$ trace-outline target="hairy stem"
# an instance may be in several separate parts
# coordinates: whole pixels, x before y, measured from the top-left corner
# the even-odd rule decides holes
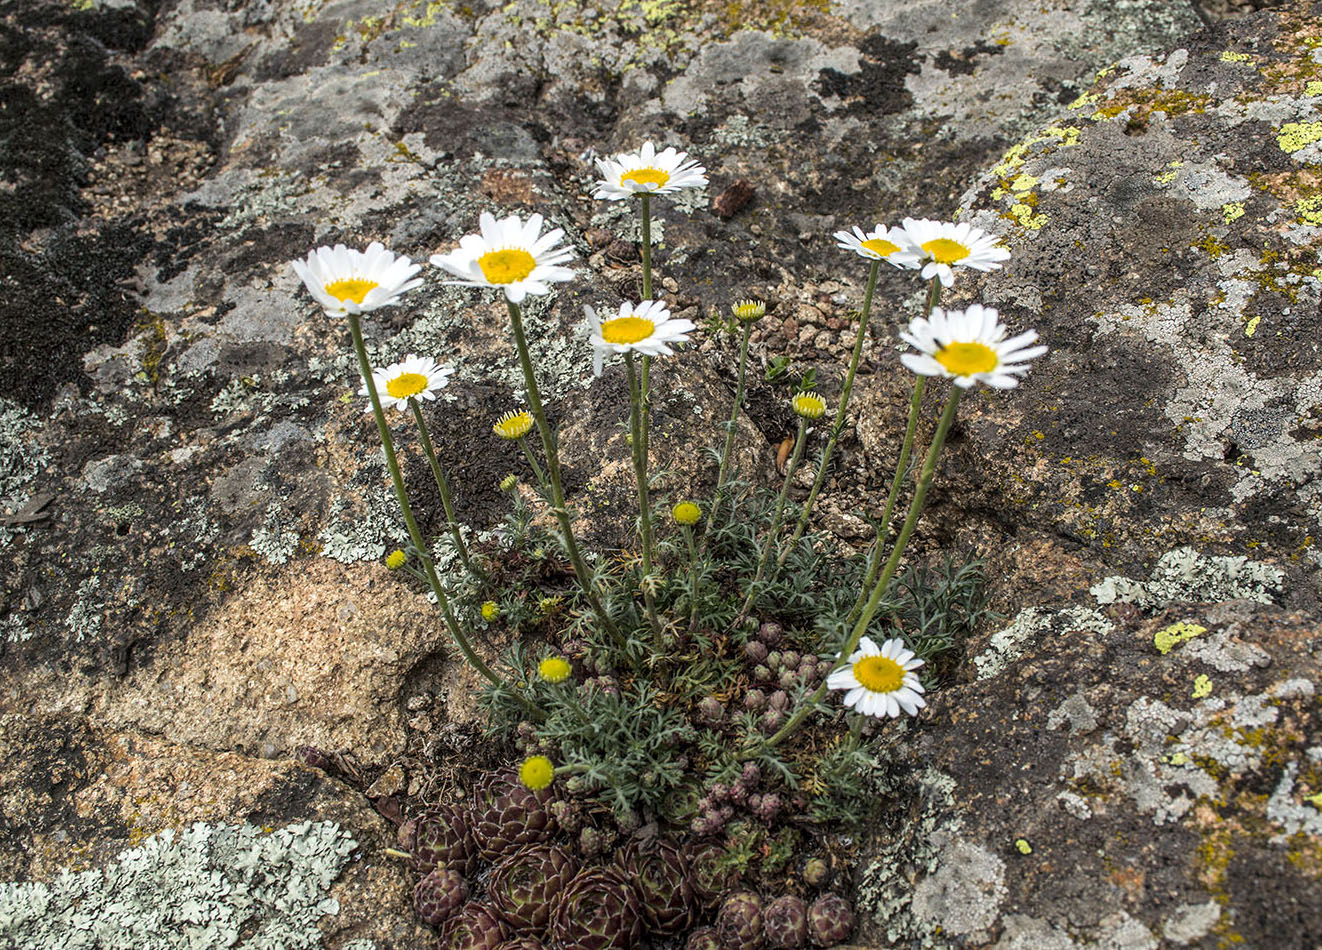
[[[630,428],[633,462],[637,484],[640,532],[642,543],[642,587],[647,616],[652,630],[656,652],[660,654],[664,649],[662,629],[657,616],[655,603],[651,588],[652,558],[652,533],[646,459],[642,442],[641,429],[642,419],[640,381],[634,365],[633,352],[625,352],[625,365],[630,394]]]
[[[881,262],[877,260],[872,262],[866,287],[864,302],[859,321],[856,341],[852,353],[851,360],[844,382],[839,404],[829,437],[820,457],[816,477],[803,508],[794,532],[778,559],[778,565],[783,565],[789,553],[797,543],[805,530],[817,497],[824,483],[834,449],[843,429],[846,412],[867,332],[868,322]]]
[[[801,416],[793,454],[787,468],[783,485],[778,497],[774,516],[761,553],[754,578],[750,584],[745,600],[735,624],[736,627],[740,626],[744,618],[748,616],[755,598],[757,587],[768,564],[771,549],[775,542],[784,512],[788,496],[789,489],[803,455],[806,439],[807,419]]]
[[[723,447],[720,462],[717,482],[712,504],[708,516],[709,525],[715,525],[717,512],[721,504],[739,415],[743,402],[746,374],[747,358],[752,328],[752,320],[744,322],[741,340],[736,393]]]
[[[447,480],[441,468],[419,405],[415,398],[409,397],[409,404],[420,432],[420,439],[441,497],[447,520],[447,524],[461,562],[470,575],[476,580],[480,580],[480,575],[472,564],[455,515]]]
[[[890,585],[906,546],[923,510],[927,493],[934,476],[939,456],[955,416],[962,390],[954,385],[948,399],[941,419],[925,458],[920,477],[905,520],[882,574],[877,580],[862,613],[858,619],[847,643],[842,650],[832,672],[847,664],[878,608],[886,590]],[[773,748],[797,730],[815,706],[821,701],[828,689],[829,673],[814,694],[802,703],[794,715],[780,729],[757,748],[753,754]]]
[[[602,605],[593,583],[593,576],[583,559],[572,530],[569,514],[565,504],[557,449],[554,436],[547,421],[536,380],[524,331],[519,305],[507,300],[507,308],[528,396],[529,405],[542,441],[549,479],[550,499],[553,511],[560,525],[562,539],[581,589],[602,626],[616,641],[618,646],[623,649],[627,646],[623,636]]]
[[[455,617],[448,599],[436,573],[410,505],[390,433],[375,385],[362,334],[359,317],[349,313],[348,317],[354,346],[365,382],[395,493],[413,545],[423,566],[427,581],[440,606],[452,636],[467,661],[485,678],[495,686],[499,687],[507,685],[474,651]]]

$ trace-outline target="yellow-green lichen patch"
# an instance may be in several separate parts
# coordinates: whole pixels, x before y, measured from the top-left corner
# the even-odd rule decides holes
[[[1193,639],[1207,632],[1207,628],[1195,623],[1181,621],[1170,625],[1157,632],[1154,636],[1154,645],[1160,654],[1166,655],[1177,645]]]
[[[1045,147],[1037,151],[1044,156],[1056,148],[1074,147],[1079,143],[1080,129],[1073,126],[1059,126],[1048,128],[1011,147],[1002,157],[1001,161],[993,168],[992,173],[998,176],[1008,177],[1024,165],[1035,145],[1046,143]]]
[[[1018,838],[1014,843],[1016,848],[1020,854],[1027,855],[1031,854],[1033,850],[1029,842],[1023,838]]]
[[[1030,230],[1038,230],[1045,224],[1047,219],[1044,215],[1034,213],[1032,206],[1022,203],[1017,203],[1011,206],[1009,213],[1010,218],[1023,227]]]
[[[1304,95],[1311,97],[1315,97],[1322,96],[1322,81],[1314,80],[1306,82]]]
[[[1191,696],[1196,699],[1201,699],[1206,697],[1212,693],[1212,683],[1210,678],[1205,674],[1201,674],[1195,678]]]
[[[1245,324],[1245,336],[1249,338],[1253,337],[1257,330],[1261,319],[1260,315],[1252,315]]]
[[[1144,89],[1119,89],[1114,97],[1110,98],[1089,117],[1094,121],[1103,121],[1127,112],[1130,123],[1144,125],[1153,112],[1163,112],[1168,118],[1191,113],[1203,113],[1212,103],[1212,97],[1208,94],[1179,89],[1148,88]]]
[[[427,28],[435,25],[441,12],[445,7],[445,0],[426,0],[425,4],[415,2],[410,15],[405,15],[401,21],[404,26],[419,28]]]
[[[1322,226],[1322,194],[1300,200],[1295,204],[1294,209],[1301,222],[1309,225]]]
[[[1226,50],[1221,53],[1219,58],[1221,62],[1238,63],[1252,62],[1253,58],[1250,54],[1237,52]]]
[[[1173,160],[1167,164],[1167,170],[1155,175],[1152,180],[1154,184],[1163,185],[1169,184],[1175,181],[1178,176],[1178,170],[1184,166],[1184,162],[1179,160]]]
[[[1287,153],[1294,153],[1317,141],[1322,140],[1322,122],[1289,122],[1281,126],[1277,131],[1277,139],[1279,147]]]
[[[1226,224],[1229,224],[1241,217],[1245,214],[1245,207],[1243,202],[1228,202],[1222,206],[1223,217]]]

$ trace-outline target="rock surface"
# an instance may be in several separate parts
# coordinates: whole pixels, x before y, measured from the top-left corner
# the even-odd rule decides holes
[[[785,352],[835,396],[865,273],[834,249],[833,229],[953,211],[1008,236],[1015,257],[980,293],[1054,348],[1018,393],[968,401],[915,552],[973,546],[999,557],[998,602],[1026,628],[1084,629],[1067,642],[1025,634],[1014,657],[988,645],[1000,671],[946,692],[918,731],[923,771],[893,787],[923,803],[914,889],[873,871],[879,929],[941,945],[1201,945],[1259,934],[1240,881],[1271,875],[1275,914],[1316,885],[1315,726],[1296,681],[1316,683],[1315,659],[1298,643],[1316,635],[1318,347],[1318,6],[1301,4],[1181,39],[1201,25],[1191,6],[1152,2],[839,3],[446,4],[351,1],[41,3],[0,4],[0,229],[6,281],[0,359],[9,386],[0,401],[0,711],[7,715],[0,831],[7,879],[50,880],[61,866],[102,867],[147,836],[196,821],[267,826],[333,820],[359,843],[321,927],[329,945],[419,946],[404,873],[379,854],[387,827],[354,791],[287,761],[300,744],[350,753],[385,796],[408,785],[398,763],[408,735],[472,722],[472,688],[422,595],[374,562],[402,540],[342,330],[303,294],[287,262],[320,243],[381,241],[417,259],[451,247],[484,210],[542,213],[570,232],[583,280],[528,308],[529,332],[562,435],[573,502],[598,544],[626,544],[632,515],[620,370],[592,379],[579,307],[637,296],[639,273],[627,209],[591,202],[592,156],[654,137],[689,148],[710,170],[711,195],[658,208],[660,284],[694,320],[749,294],[773,303],[753,342],[758,363]],[[518,380],[499,305],[428,275],[427,290],[366,324],[378,359],[433,352],[459,369],[430,416],[463,520],[480,536],[505,513],[499,479],[522,466],[516,451],[489,438],[489,421],[514,403]],[[874,342],[818,521],[846,542],[862,541],[887,479],[910,383],[888,346],[922,303],[910,277],[883,275]],[[701,451],[728,407],[735,363],[729,340],[708,340],[658,367],[656,459],[676,496],[714,477]],[[1284,572],[1263,606],[1171,608],[1155,594],[1098,623],[1089,587],[1109,574],[1143,581],[1162,555],[1187,544],[1207,555],[1250,555]],[[1276,701],[1284,751],[1210,764],[1159,763],[1160,728],[1215,729]],[[1018,792],[1019,765],[976,776],[954,751],[988,743],[985,729],[1017,737],[1004,747],[1032,764],[1043,808],[1068,790],[1093,813],[1061,828],[1006,822],[989,803]],[[744,477],[771,480],[776,446],[793,426],[783,394],[756,369],[737,450]],[[1180,620],[1253,643],[1274,665],[1221,670],[1197,638],[1157,655],[1149,641]],[[1115,883],[1061,887],[1052,873],[1077,856],[1086,877],[1099,836],[1135,840]],[[440,522],[425,464],[406,438],[407,475],[430,533]],[[724,221],[707,204],[741,179],[754,185],[753,200]],[[1122,763],[1115,781],[1057,773],[1109,755]],[[1014,679],[1068,671],[1039,704]],[[1081,677],[1072,665],[1100,652],[1117,681]],[[1185,680],[1202,674],[1216,691],[1191,703]],[[1172,897],[1132,893],[1159,875]],[[1152,670],[1179,682],[1148,689]]]

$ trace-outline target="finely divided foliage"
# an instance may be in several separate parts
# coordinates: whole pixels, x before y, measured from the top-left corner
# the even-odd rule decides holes
[[[547,931],[564,950],[624,950],[651,935],[689,934],[689,947],[831,946],[848,938],[854,923],[849,901],[832,892],[819,829],[859,824],[878,803],[873,735],[891,717],[918,716],[985,606],[976,561],[932,576],[923,568],[897,569],[921,514],[962,395],[977,386],[1012,389],[1045,350],[1031,330],[1012,336],[996,310],[977,304],[948,312],[936,304],[960,271],[997,269],[1010,255],[995,236],[967,225],[923,219],[836,232],[838,248],[866,262],[866,284],[854,349],[829,424],[811,372],[785,397],[784,412],[797,420],[797,436],[786,440],[782,485],[774,500],[742,479],[731,462],[752,333],[769,304],[739,299],[703,326],[713,334],[740,335],[737,386],[728,422],[709,452],[719,464],[711,494],[685,499],[666,473],[649,473],[654,362],[680,358],[700,329],[652,292],[651,202],[706,183],[705,171],[686,152],[647,144],[598,162],[597,199],[637,202],[642,237],[641,300],[584,307],[595,377],[603,374],[607,357],[622,357],[630,404],[625,426],[636,486],[637,545],[593,559],[579,548],[551,427],[523,326],[524,302],[575,278],[563,229],[544,229],[542,215],[479,218],[479,229],[430,261],[463,286],[500,293],[522,376],[524,405],[490,421],[494,436],[519,445],[531,483],[511,474],[501,484],[514,509],[496,540],[468,549],[455,517],[446,476],[433,450],[423,409],[453,373],[430,355],[372,369],[358,318],[418,287],[417,267],[374,244],[365,252],[320,247],[293,267],[327,313],[345,314],[410,542],[387,565],[427,586],[460,652],[486,682],[483,697],[493,738],[518,751],[504,770],[462,780],[473,787],[467,803],[422,803],[401,826],[400,844],[418,874],[416,909],[453,948],[521,948]],[[900,337],[915,349],[888,364],[915,373],[906,435],[872,547],[857,559],[839,558],[816,535],[804,535],[845,419],[882,262],[925,280],[926,307]],[[443,503],[446,529],[464,569],[441,578],[414,516],[383,407],[408,408]],[[926,450],[910,464],[928,379],[953,380]],[[790,489],[808,444],[823,437],[813,489],[792,505]],[[512,645],[504,657],[482,657],[497,631]],[[469,630],[484,631],[482,652],[468,638]],[[781,532],[787,510],[798,527]]]

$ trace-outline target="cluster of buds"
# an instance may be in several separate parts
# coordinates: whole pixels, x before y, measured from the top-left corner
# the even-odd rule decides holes
[[[779,796],[772,794],[759,794],[757,790],[761,782],[761,770],[757,763],[744,763],[741,774],[731,783],[713,782],[708,785],[706,793],[697,803],[698,815],[692,820],[691,829],[698,834],[714,834],[722,831],[737,809],[743,809],[764,820],[770,821],[780,810],[782,806]]]

